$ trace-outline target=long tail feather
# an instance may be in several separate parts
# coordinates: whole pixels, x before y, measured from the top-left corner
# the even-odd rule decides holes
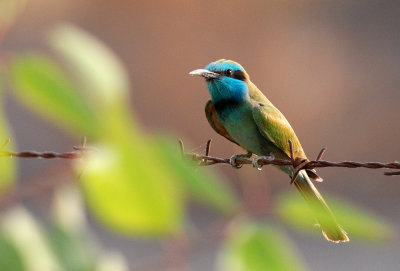
[[[311,181],[306,172],[302,170],[294,183],[296,187],[314,212],[322,230],[323,234],[327,240],[334,242],[348,242],[349,239],[346,233],[337,222],[332,212],[323,198]]]

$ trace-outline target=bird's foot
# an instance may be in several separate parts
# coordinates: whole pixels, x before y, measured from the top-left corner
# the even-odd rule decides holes
[[[257,168],[258,170],[262,170],[262,167],[263,165],[259,163],[259,160],[269,160],[271,161],[275,159],[275,157],[271,152],[270,156],[258,156],[253,159],[252,163],[253,167]]]
[[[249,152],[245,154],[237,154],[230,157],[229,162],[232,167],[239,169],[243,166],[242,164],[238,164],[236,160],[242,158],[249,158],[254,154],[251,152]]]

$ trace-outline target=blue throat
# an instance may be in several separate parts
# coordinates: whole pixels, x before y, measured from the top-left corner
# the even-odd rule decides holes
[[[232,109],[238,106],[244,102],[248,99],[248,86],[246,82],[224,76],[220,78],[208,81],[207,82],[207,86],[211,96],[211,98],[217,112],[221,112],[227,109]]]

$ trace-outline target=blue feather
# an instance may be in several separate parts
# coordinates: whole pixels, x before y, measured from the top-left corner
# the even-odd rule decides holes
[[[243,67],[239,64],[235,62],[227,61],[223,59],[211,63],[204,68],[210,71],[216,72],[221,74],[223,76],[218,80],[213,80],[207,81],[207,86],[211,96],[213,103],[217,103],[222,100],[232,100],[240,103],[244,101],[249,99],[249,91],[247,82],[224,75],[223,72],[224,72],[230,69],[233,71],[240,71],[244,72]]]

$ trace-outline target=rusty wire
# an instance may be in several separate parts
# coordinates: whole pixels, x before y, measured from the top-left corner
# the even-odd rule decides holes
[[[321,160],[322,157],[326,150],[326,148],[322,148],[315,160],[311,160],[301,157],[294,157],[292,143],[289,139],[290,155],[290,159],[288,160],[265,156],[257,156],[257,162],[259,166],[269,165],[284,166],[292,166],[294,169],[294,174],[292,178],[292,183],[301,170],[310,169],[329,167],[356,168],[360,168],[379,169],[383,168],[390,169],[400,169],[400,163],[396,161],[388,163],[376,162],[366,162],[348,161],[336,162]],[[70,152],[60,152],[47,151],[43,152],[31,151],[16,152],[6,151],[4,149],[11,140],[6,140],[0,147],[0,157],[40,158],[51,159],[57,158],[64,159],[75,159],[82,158],[85,152],[94,150],[91,148],[86,147],[86,138],[84,138],[82,145],[73,147],[74,151]],[[189,157],[194,160],[197,161],[199,166],[209,166],[215,164],[231,164],[230,158],[222,158],[210,156],[211,142],[211,138],[206,144],[205,155],[195,154],[197,153],[186,153],[182,140],[179,140],[179,143],[182,156]],[[253,164],[253,160],[245,158],[236,158],[236,164],[243,165]],[[400,171],[396,171],[392,172],[385,172],[384,175],[391,176],[400,175]]]
[[[400,169],[400,163],[396,161],[388,163],[376,162],[366,162],[348,161],[336,162],[321,160],[322,157],[326,151],[326,148],[322,148],[315,160],[310,160],[300,157],[294,157],[292,143],[289,139],[290,155],[290,160],[279,159],[274,157],[262,156],[257,157],[257,163],[261,166],[267,165],[286,166],[292,166],[295,170],[291,181],[292,183],[301,170],[310,169],[330,167],[355,168],[382,169],[380,168],[393,169]],[[230,158],[222,158],[211,156],[209,156],[211,139],[208,141],[206,155],[201,155],[194,153],[185,153],[183,142],[180,139],[179,142],[183,156],[188,157],[193,160],[196,161],[199,166],[208,166],[216,164],[231,164]],[[237,158],[236,163],[240,165],[246,165],[253,164],[253,160],[242,158]],[[400,171],[393,172],[385,172],[384,175],[389,176],[400,175]]]
[[[5,151],[4,148],[9,144],[10,140],[8,138],[0,147],[0,157],[8,157],[31,158],[36,158],[53,159],[57,158],[64,159],[75,159],[82,158],[85,152],[94,150],[91,148],[86,147],[86,138],[84,138],[81,146],[74,146],[72,152],[60,152],[46,151],[42,152],[34,151],[27,151],[17,152]]]

